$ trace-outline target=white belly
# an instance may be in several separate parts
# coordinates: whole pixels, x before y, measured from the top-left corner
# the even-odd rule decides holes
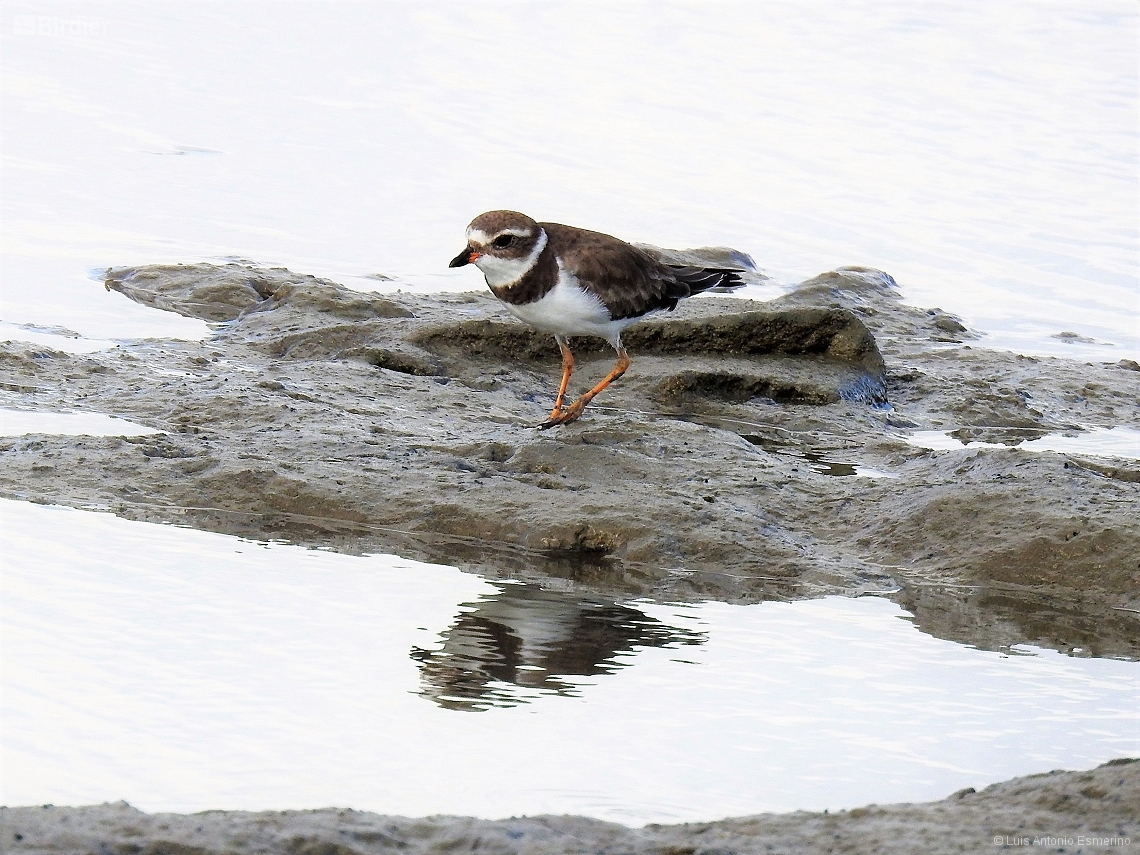
[[[537,329],[559,336],[574,336],[585,335],[602,337],[617,348],[622,330],[638,319],[632,318],[615,321],[611,319],[608,311],[597,297],[579,287],[576,278],[560,268],[558,284],[540,300],[523,305],[505,304],[516,317]]]

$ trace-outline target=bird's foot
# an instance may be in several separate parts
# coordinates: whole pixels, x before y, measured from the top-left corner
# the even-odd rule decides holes
[[[585,403],[580,400],[575,402],[565,409],[556,409],[547,420],[536,426],[540,430],[545,430],[552,427],[569,423],[579,418],[585,408]]]

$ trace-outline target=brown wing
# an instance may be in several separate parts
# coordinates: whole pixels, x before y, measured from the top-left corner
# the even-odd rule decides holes
[[[658,309],[673,309],[679,300],[712,288],[721,288],[740,283],[735,270],[667,265],[655,259],[639,248],[606,234],[550,223],[541,223],[554,253],[575,270],[583,287],[600,298],[609,308],[613,319],[636,317]]]

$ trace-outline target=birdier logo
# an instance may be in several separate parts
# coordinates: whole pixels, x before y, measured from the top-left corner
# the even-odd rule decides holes
[[[79,16],[65,18],[39,15],[14,15],[12,33],[17,36],[34,36],[54,38],[89,38],[106,36],[108,26],[106,20]]]

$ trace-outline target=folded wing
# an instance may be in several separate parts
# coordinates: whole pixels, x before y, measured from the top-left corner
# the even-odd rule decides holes
[[[555,253],[576,271],[580,285],[600,298],[608,306],[614,320],[640,316],[656,310],[673,310],[679,300],[706,291],[729,291],[743,284],[741,275],[749,269],[751,259],[739,253],[731,260],[741,265],[709,266],[669,263],[651,253],[650,249],[632,245],[605,234],[554,224],[542,223]]]

